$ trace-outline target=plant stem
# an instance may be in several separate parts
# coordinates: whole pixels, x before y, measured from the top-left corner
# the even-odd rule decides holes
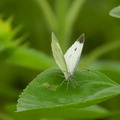
[[[69,36],[75,21],[80,12],[81,7],[82,9],[83,3],[86,1],[84,0],[74,0],[74,2],[73,3],[69,9],[69,10],[66,16],[66,35]]]
[[[57,37],[60,42],[60,43],[62,47],[63,52],[66,48],[65,49],[65,44],[67,44],[66,39],[67,41],[68,37],[65,32],[66,26],[65,22],[66,18],[66,15],[68,10],[69,0],[57,0],[56,3],[56,9],[57,15],[58,27],[56,31],[57,33]]]
[[[52,31],[55,31],[57,27],[57,21],[55,16],[48,2],[49,1],[43,0],[37,0],[45,16],[50,28],[51,28]]]

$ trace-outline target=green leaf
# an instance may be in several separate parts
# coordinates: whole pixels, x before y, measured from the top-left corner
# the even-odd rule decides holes
[[[109,14],[114,17],[120,18],[120,6],[116,6],[118,7],[113,8],[110,12]]]
[[[102,60],[104,61],[97,61],[87,67],[88,68],[94,70],[98,70],[104,73],[114,80],[118,82],[119,84],[120,82],[119,77],[120,79],[120,62],[118,61],[106,61]]]
[[[16,52],[15,50],[14,52],[7,61],[7,62],[11,64],[11,63],[14,64],[30,68],[38,70],[43,70],[47,68],[49,68],[56,65],[55,64],[55,63],[53,59],[47,55],[41,52],[39,52],[33,49],[21,47],[17,49],[16,48]]]
[[[83,107],[87,107],[87,106],[99,103],[112,97],[119,94],[120,92],[120,85],[116,83],[103,74],[99,72],[95,71],[78,71],[74,74],[73,79],[76,80],[77,84],[73,84],[75,83],[70,81],[68,90],[67,91],[67,86],[68,82],[65,82],[60,86],[64,79],[64,77],[60,77],[63,75],[61,71],[60,70],[56,68],[52,68],[45,71],[40,74],[31,82],[20,96],[19,101],[18,99],[17,111],[23,111],[35,109],[39,109],[45,111],[43,110],[48,110],[48,111],[53,109],[58,110],[62,109],[61,110],[68,108]]]
[[[97,61],[87,67],[90,69],[102,71],[106,71],[112,73],[117,73],[115,74],[120,76],[120,62],[116,61]]]
[[[107,43],[99,47],[98,47],[88,54],[86,57],[81,60],[83,61],[81,61],[79,66],[81,67],[79,68],[86,68],[92,63],[96,60],[101,56],[107,54],[108,52],[111,53],[109,52],[120,48],[120,40],[116,40],[114,41],[113,41],[109,43]]]

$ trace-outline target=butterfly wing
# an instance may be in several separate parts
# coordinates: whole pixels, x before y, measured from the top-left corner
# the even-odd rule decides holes
[[[85,36],[83,33],[75,42],[67,51],[64,56],[67,66],[69,75],[73,75],[74,72],[76,67],[78,64],[81,54],[84,42],[85,38]]]
[[[67,81],[68,76],[68,72],[67,67],[64,56],[62,52],[61,48],[57,39],[55,35],[54,34],[53,32],[52,35],[52,41],[51,46],[54,58],[57,64],[64,74],[64,75]]]

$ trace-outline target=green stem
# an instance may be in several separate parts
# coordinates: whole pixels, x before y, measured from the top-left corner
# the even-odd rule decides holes
[[[49,4],[46,0],[37,0],[37,1],[39,4],[43,12],[50,27],[52,31],[55,31],[57,27],[57,21],[55,16]]]
[[[56,2],[56,9],[57,15],[58,27],[56,31],[57,33],[57,37],[60,42],[61,46],[63,51],[65,51],[66,47],[65,49],[65,44],[67,44],[66,41],[68,38],[68,37],[65,32],[66,24],[65,25],[66,16],[68,9],[69,0],[59,0],[57,1]]]
[[[115,41],[110,43],[104,44],[106,45],[101,46],[98,48],[97,48],[90,53],[82,60],[80,64],[80,68],[85,68],[99,57],[103,55],[108,53],[109,52],[119,48],[120,46],[120,41],[118,40]]]
[[[84,2],[86,1],[84,0],[74,0],[74,1],[69,10],[66,16],[66,35],[69,36],[73,26],[76,19],[79,14]]]
[[[82,8],[83,4],[85,1],[86,0],[75,0],[69,10],[67,14],[67,17],[66,18],[68,22],[67,21],[69,28],[72,24],[73,26],[73,24],[75,21],[81,8]]]

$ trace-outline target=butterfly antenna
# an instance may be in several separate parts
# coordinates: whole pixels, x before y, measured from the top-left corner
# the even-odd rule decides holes
[[[78,83],[75,79],[74,79],[72,79],[71,82],[73,83],[73,87],[75,88],[80,85]]]

